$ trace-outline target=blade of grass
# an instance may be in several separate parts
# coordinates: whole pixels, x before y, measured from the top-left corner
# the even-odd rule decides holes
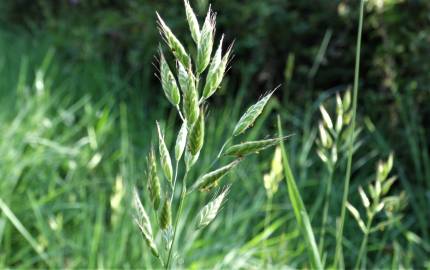
[[[36,239],[34,239],[24,226],[4,201],[0,198],[0,209],[9,220],[20,233],[28,242],[31,246],[44,261],[49,265],[51,265],[46,255],[42,250],[42,247],[37,243]]]
[[[343,230],[344,228],[346,209],[346,205],[348,197],[351,174],[352,159],[353,153],[353,143],[355,130],[356,114],[357,109],[358,87],[359,74],[360,60],[361,42],[362,34],[363,18],[364,8],[364,0],[360,1],[359,21],[357,37],[355,65],[354,79],[353,94],[353,103],[352,112],[351,129],[349,134],[348,143],[348,156],[344,187],[341,208],[341,214],[339,224],[339,228],[336,239],[336,247],[335,252],[334,267],[337,267],[341,259],[341,254],[343,254],[342,247]],[[344,265],[343,263],[340,265]]]
[[[282,156],[283,165],[284,169],[286,182],[290,199],[295,215],[298,225],[304,237],[306,242],[306,246],[311,260],[312,268],[323,269],[322,264],[312,228],[310,224],[309,217],[295,181],[292,171],[290,167],[286,150],[282,141],[280,144]],[[280,116],[278,114],[278,132],[280,137],[284,136],[283,135]]]

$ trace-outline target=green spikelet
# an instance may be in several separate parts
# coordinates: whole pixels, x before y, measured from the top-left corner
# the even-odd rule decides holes
[[[218,169],[203,175],[195,182],[191,189],[191,191],[198,189],[201,191],[207,191],[211,189],[212,187],[216,186],[223,176],[224,176],[241,161],[239,159],[229,163],[229,164]]]
[[[231,45],[223,57],[221,56],[222,50],[222,46],[223,38],[221,38],[220,44],[212,60],[208,73],[203,91],[203,97],[206,99],[213,95],[216,91],[220,85],[224,76],[225,72],[229,59],[232,47]]]
[[[233,136],[236,136],[242,133],[252,125],[253,125],[255,121],[262,112],[265,106],[272,95],[276,89],[275,90],[271,92],[265,96],[256,103],[250,107],[248,109],[242,116],[236,125],[234,130],[233,132]]]
[[[154,148],[151,148],[147,161],[148,165],[147,174],[148,180],[147,187],[149,192],[149,196],[155,210],[158,210],[160,204],[161,196],[161,188],[159,178],[157,174],[157,169],[155,153],[153,149]]]
[[[160,213],[159,220],[160,225],[161,229],[165,230],[169,228],[171,225],[171,219],[172,221],[171,212],[171,204],[169,199],[167,197],[166,200],[164,202]]]
[[[185,48],[183,46],[163,20],[157,12],[157,16],[160,29],[160,32],[164,37],[167,44],[171,50],[174,56],[186,67],[191,67],[191,63],[190,58],[186,52]]]
[[[251,141],[243,143],[238,144],[231,146],[225,150],[224,155],[228,156],[232,156],[241,157],[251,154],[257,153],[265,149],[275,145],[289,137],[290,136],[285,136],[287,137],[279,138],[267,139],[265,140]]]
[[[172,184],[173,176],[173,170],[170,155],[164,140],[164,136],[162,132],[158,123],[157,121],[157,128],[159,139],[159,151],[162,168],[165,176],[170,184]]]
[[[162,85],[162,87],[167,98],[175,107],[179,105],[180,101],[180,92],[173,74],[172,74],[163,54],[160,49],[160,77]]]
[[[204,141],[204,134],[205,130],[204,119],[204,113],[200,111],[200,115],[198,119],[193,126],[190,133],[188,140],[188,149],[193,156],[197,155],[197,153],[199,153],[202,148]]]
[[[136,210],[137,215],[134,218],[135,223],[136,223],[141,231],[145,241],[154,256],[159,258],[160,256],[153,236],[152,229],[150,222],[149,217],[144,208],[139,198],[139,195],[135,187],[133,192],[134,202],[134,207]]]
[[[197,92],[195,79],[193,75],[189,69],[188,74],[187,86],[184,91],[183,112],[188,124],[188,127],[192,127],[198,118],[199,114],[198,94]]]
[[[200,74],[204,71],[209,64],[213,47],[213,43],[215,27],[215,14],[209,9],[205,21],[202,28],[200,37],[199,42],[197,48],[197,73]]]
[[[180,160],[183,154],[185,148],[186,146],[188,129],[187,131],[187,123],[185,122],[184,121],[179,132],[177,138],[175,146],[175,157],[177,161]]]
[[[188,0],[184,0],[185,7],[186,13],[187,22],[188,22],[192,38],[197,45],[199,43],[200,35],[200,29],[198,21],[194,12],[191,6],[190,5]]]

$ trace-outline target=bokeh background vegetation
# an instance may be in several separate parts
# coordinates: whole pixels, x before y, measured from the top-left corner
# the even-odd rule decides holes
[[[182,1],[129,0],[125,1],[103,0],[33,0],[1,1],[0,54],[0,267],[68,267],[120,267],[124,268],[149,267],[154,263],[131,219],[130,192],[131,185],[145,186],[144,169],[146,152],[155,140],[154,120],[162,120],[170,132],[166,138],[172,143],[178,126],[163,95],[152,64],[160,41],[155,16],[157,10],[185,44],[191,45]],[[225,82],[212,101],[205,149],[213,156],[222,144],[223,136],[230,131],[246,105],[281,83],[282,85],[248,139],[276,134],[276,115],[281,114],[285,133],[295,133],[286,143],[291,155],[291,163],[306,204],[311,211],[312,223],[317,229],[320,221],[317,200],[326,173],[314,145],[319,118],[318,106],[323,103],[332,108],[335,93],[347,90],[352,85],[359,1],[297,1],[279,0],[245,1],[216,0],[211,3],[217,14],[217,33],[224,33],[227,41],[235,41],[234,58]],[[377,161],[395,152],[394,174],[399,177],[393,193],[404,191],[408,200],[400,224],[371,235],[368,261],[372,267],[394,266],[394,262],[405,267],[429,267],[430,197],[430,2],[423,0],[368,0],[365,5],[358,117],[362,143],[355,153],[352,179],[351,200],[357,200],[357,185],[364,185],[372,179]],[[184,246],[184,265],[197,269],[204,267],[257,268],[266,259],[275,266],[288,265],[293,266],[306,265],[306,253],[293,215],[284,182],[274,197],[269,226],[264,222],[267,212],[263,175],[269,170],[273,151],[267,151],[247,161],[228,177],[235,180],[230,197],[220,217],[204,233],[199,235],[183,223],[181,239],[199,239]],[[331,228],[328,245],[334,247],[335,219],[338,214],[345,166],[343,160],[334,179]],[[345,259],[354,261],[362,236],[350,215],[345,232]],[[192,216],[204,202],[204,195],[187,202],[186,212]],[[209,4],[206,0],[191,1],[201,20]],[[202,160],[207,165],[211,160],[209,155]],[[192,174],[197,177],[205,166]]]

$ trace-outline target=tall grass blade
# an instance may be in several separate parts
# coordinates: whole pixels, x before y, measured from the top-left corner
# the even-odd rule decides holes
[[[312,268],[323,269],[323,268],[319,252],[316,243],[314,235],[307,212],[295,181],[292,171],[290,167],[286,150],[281,139],[280,143],[283,164],[286,182],[289,195],[290,199],[294,212],[298,225],[304,237],[306,242],[306,246],[311,260]],[[280,116],[278,114],[278,130],[280,138],[282,138],[283,134],[281,124]]]

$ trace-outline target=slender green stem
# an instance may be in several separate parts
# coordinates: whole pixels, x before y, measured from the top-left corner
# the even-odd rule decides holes
[[[181,216],[184,202],[186,194],[186,180],[188,173],[188,171],[186,171],[183,178],[182,185],[182,190],[180,198],[179,204],[176,215],[173,230],[173,235],[171,244],[169,248],[168,256],[166,265],[166,269],[169,269],[171,262],[172,255],[173,251],[173,247],[175,242],[179,220]]]
[[[366,227],[366,231],[364,235],[364,237],[362,241],[359,253],[354,269],[359,269],[362,260],[365,255],[366,257],[367,244],[370,231],[372,222],[373,220],[373,215],[370,215]],[[364,263],[363,268],[365,268],[365,264]]]
[[[209,167],[209,171],[212,168],[219,159],[220,158],[225,147],[230,143],[233,138],[231,137],[227,139],[220,149],[220,150],[215,158],[211,163]]]
[[[324,204],[323,209],[322,224],[321,237],[319,245],[319,251],[321,255],[323,254],[324,246],[324,242],[327,224],[328,216],[328,212],[330,204],[330,197],[332,188],[333,176],[334,172],[333,168],[329,168],[329,173],[327,181],[327,184],[325,192]]]
[[[346,211],[346,205],[348,197],[351,174],[352,159],[353,153],[353,144],[355,129],[356,116],[357,106],[359,77],[360,57],[361,46],[362,30],[363,22],[364,4],[364,0],[360,0],[360,9],[358,30],[357,37],[356,51],[354,80],[353,95],[353,101],[352,114],[351,127],[348,141],[349,145],[348,150],[348,154],[347,167],[345,177],[343,195],[341,209],[341,213],[338,233],[336,238],[336,246],[334,266],[336,268],[340,259],[341,261],[342,247],[343,231],[344,227]]]
[[[266,207],[266,212],[264,226],[264,230],[265,230],[269,227],[271,219],[272,205],[273,200],[272,195],[270,196],[268,196]],[[265,259],[265,263],[269,263],[271,259],[269,255],[268,254],[268,246],[267,239],[265,239],[263,244],[264,244]],[[267,264],[266,266],[268,266]]]

